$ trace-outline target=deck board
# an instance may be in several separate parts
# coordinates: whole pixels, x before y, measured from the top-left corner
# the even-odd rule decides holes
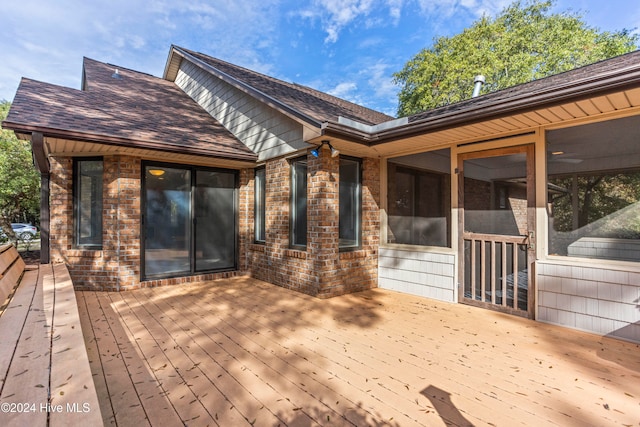
[[[2,313],[3,319],[0,323],[0,337],[2,337],[2,344],[0,347],[0,389],[3,388],[7,374],[24,326],[26,318],[25,312],[27,312],[33,301],[36,290],[38,278],[38,271],[27,271],[23,277],[23,285],[17,288],[12,300],[13,304]]]
[[[238,369],[234,362],[233,352],[229,350],[231,343],[220,331],[214,328],[203,327],[204,320],[200,317],[199,313],[195,313],[187,307],[179,305],[175,308],[163,298],[147,304],[143,301],[138,302],[146,305],[151,315],[165,316],[167,320],[164,324],[169,334],[173,337],[175,345],[180,348],[188,359],[185,372],[201,386],[199,396],[205,394],[206,407],[209,408],[216,421],[221,425],[236,425],[240,423],[253,422],[257,425],[278,424],[277,419],[265,409],[265,405],[260,404],[253,394],[247,390],[246,385],[252,384],[252,390],[259,390],[263,384],[257,383],[246,370]],[[233,402],[226,397],[225,392],[237,396],[242,394],[243,398]],[[236,380],[234,374],[244,379],[245,389],[242,382]],[[214,356],[226,353],[223,358]]]
[[[126,306],[133,311],[137,307],[141,308],[140,315],[153,320],[143,322],[139,319],[135,324],[137,332],[136,336],[147,334],[154,339],[157,345],[162,348],[167,357],[163,359],[156,358],[150,362],[167,392],[168,398],[186,402],[176,408],[183,422],[188,423],[195,422],[199,424],[208,425],[216,423],[217,418],[225,405],[220,402],[219,407],[212,407],[205,405],[213,388],[205,373],[197,366],[197,353],[193,354],[189,348],[188,337],[175,325],[175,320],[168,317],[167,313],[160,312],[151,301],[143,305],[138,302],[132,293],[121,294],[122,299],[118,301],[119,305]],[[199,398],[204,395],[204,400]]]
[[[107,424],[112,418],[116,425],[120,425],[126,421],[132,425],[149,425],[147,414],[143,410],[139,394],[143,393],[137,388],[136,369],[140,368],[128,359],[129,355],[135,354],[135,342],[130,342],[120,323],[120,317],[110,308],[111,300],[109,294],[93,292],[85,293],[86,309],[89,314],[93,328],[94,339],[97,346],[100,357],[98,364],[90,362],[93,374],[104,375],[108,395],[99,396],[100,400],[106,399],[111,402],[112,411],[103,413],[103,421]],[[102,373],[94,371],[96,366],[101,367]],[[89,331],[82,330],[85,334]]]
[[[40,407],[48,403],[50,349],[52,326],[53,302],[52,296],[43,290],[51,276],[51,271],[42,271],[37,277],[35,289],[31,285],[33,276],[25,284],[25,291],[32,296],[28,304],[14,309],[21,310],[28,308],[28,314],[22,316],[24,323],[21,328],[20,333],[21,338],[15,346],[15,353],[2,388],[2,402],[23,403],[28,403],[31,408],[23,413],[17,412],[1,413],[3,425],[10,426],[23,426],[26,420],[32,425],[46,425],[47,419],[47,412]]]
[[[87,293],[76,293],[78,306],[82,308],[79,312],[80,325],[86,336],[94,336],[89,340],[85,339],[85,346],[90,365],[100,367],[100,374],[94,371],[97,369],[92,369],[92,374],[94,383],[98,396],[108,396],[108,391],[107,384],[102,371],[100,361],[100,354],[95,336],[93,326],[91,322],[91,318],[87,309]],[[116,424],[110,399],[101,398],[99,401],[104,426],[115,426]]]
[[[102,411],[106,423],[116,421],[118,425],[330,425],[396,425],[400,426],[477,425],[636,425],[640,424],[640,346],[460,304],[450,304],[378,289],[326,300],[317,299],[248,278],[241,277],[198,284],[144,289],[119,293],[77,292],[85,339],[90,355],[98,396],[112,407],[111,418]]]

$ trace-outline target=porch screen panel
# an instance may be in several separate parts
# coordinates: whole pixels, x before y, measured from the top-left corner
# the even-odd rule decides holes
[[[619,261],[640,262],[640,156],[638,148],[640,137],[640,115],[620,119],[548,131],[546,135],[547,143],[548,201],[549,223],[548,230],[548,255]]]
[[[191,172],[185,169],[151,166],[145,166],[145,180],[146,184],[145,195],[145,221],[144,225],[145,247],[145,276],[170,275],[189,272],[191,268],[190,263],[191,231],[190,222],[191,212],[190,208],[191,184]]]
[[[195,271],[204,271],[218,269],[233,268],[235,264],[236,240],[236,216],[235,212],[236,194],[235,174],[231,172],[217,171],[206,171],[198,170],[196,174],[195,195],[194,199],[195,207]]]
[[[451,200],[450,185],[450,155],[449,150],[438,150],[436,151],[400,157],[390,160],[387,165],[388,169],[388,227],[387,242],[391,243],[441,247],[451,247],[450,230]]]

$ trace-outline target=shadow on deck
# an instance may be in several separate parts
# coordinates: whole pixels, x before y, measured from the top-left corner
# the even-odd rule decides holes
[[[258,426],[365,425],[572,425],[639,424],[640,416],[640,346],[463,305],[448,304],[378,289],[326,300],[317,299],[243,276],[200,284],[144,289],[119,293],[77,292],[81,321],[105,425],[254,425]]]

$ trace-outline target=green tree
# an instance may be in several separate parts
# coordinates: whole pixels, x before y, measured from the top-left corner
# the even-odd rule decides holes
[[[525,2],[517,1],[506,8],[495,18],[484,16],[461,33],[451,37],[442,37],[435,39],[432,47],[423,49],[406,64],[402,70],[394,74],[394,81],[400,85],[398,115],[405,116],[429,109],[461,101],[472,97],[474,76],[480,74],[487,78],[482,92],[491,92],[569,70],[635,50],[638,42],[638,36],[625,29],[614,32],[602,32],[587,25],[580,14],[566,12],[555,14],[549,13],[555,1],[530,0]]]
[[[10,238],[15,238],[9,223],[26,220],[33,221],[39,217],[40,183],[39,175],[33,163],[31,151],[29,143],[18,139],[12,131],[2,129],[0,133],[0,226]],[[0,122],[6,118],[11,104],[5,101],[0,101]]]

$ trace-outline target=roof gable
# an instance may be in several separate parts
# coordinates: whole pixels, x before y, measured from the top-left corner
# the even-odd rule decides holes
[[[286,82],[209,56],[204,54],[179,47],[173,46],[171,50],[179,52],[182,56],[203,66],[213,73],[219,73],[217,77],[226,77],[233,80],[246,90],[250,90],[258,98],[262,97],[265,102],[275,101],[275,107],[281,106],[289,109],[318,123],[329,122],[337,122],[340,116],[370,125],[378,124],[394,119],[393,117],[311,88],[306,86]]]

